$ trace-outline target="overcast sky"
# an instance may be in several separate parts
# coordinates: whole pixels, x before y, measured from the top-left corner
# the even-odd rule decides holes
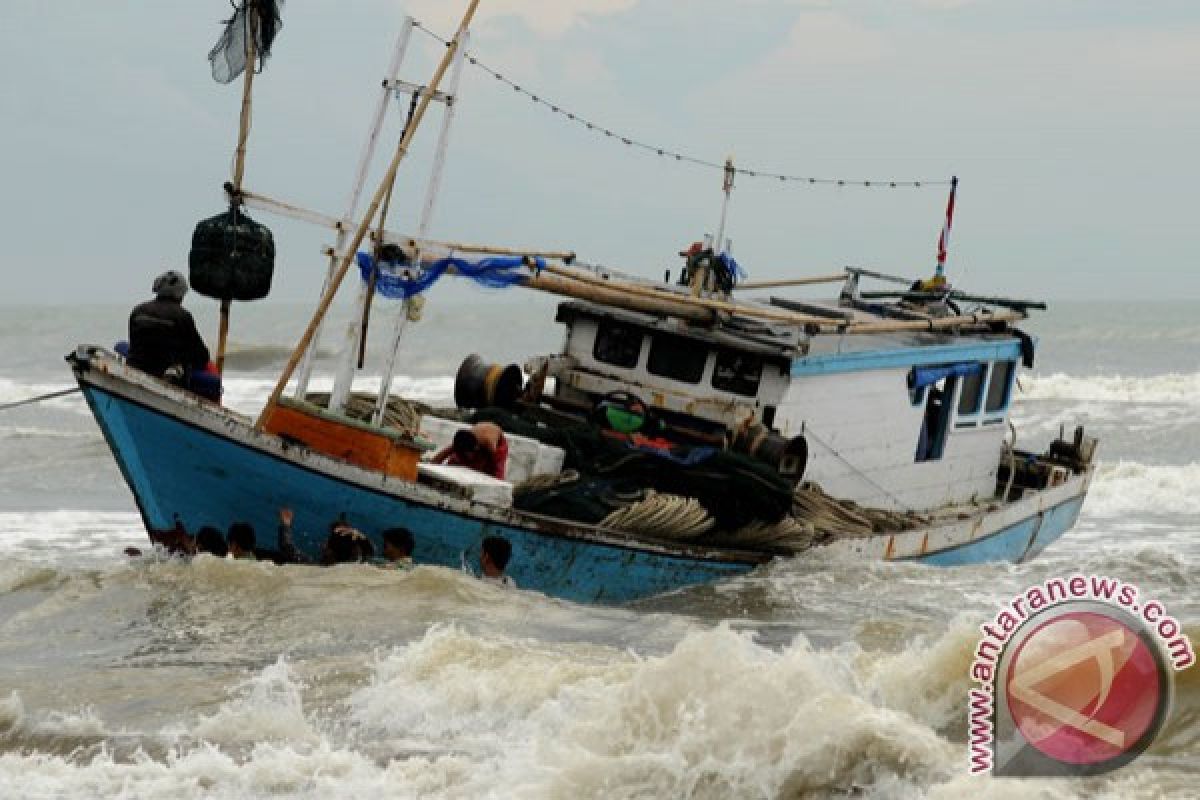
[[[1060,298],[1200,298],[1197,255],[1200,243],[1200,4],[1192,0],[740,0],[483,0],[471,49],[482,61],[559,104],[636,138],[717,161],[732,153],[740,166],[817,177],[962,179],[950,264],[950,279],[971,289]],[[196,220],[222,210],[221,183],[229,178],[239,105],[239,86],[212,82],[206,56],[230,10],[227,0],[4,0],[0,5],[0,153],[5,285],[0,302],[131,301],[146,297],[152,276],[167,266],[183,269]],[[468,66],[434,235],[489,243],[577,250],[583,257],[656,277],[677,264],[676,250],[718,224],[721,175],[637,152],[567,123]],[[288,0],[274,56],[257,82],[247,172],[247,188],[331,213],[341,213],[392,42],[406,11],[449,35],[461,5],[450,0]],[[728,221],[737,257],[755,279],[824,272],[852,263],[913,276],[931,271],[945,191],[815,187],[741,178]],[[280,252],[272,301],[308,299],[316,294],[326,265],[318,252],[331,236],[298,223],[259,215],[275,232]],[[401,175],[392,223],[413,228],[437,117],[430,116]],[[438,53],[420,37],[404,77],[424,81]],[[391,148],[404,107],[397,107],[387,130]]]

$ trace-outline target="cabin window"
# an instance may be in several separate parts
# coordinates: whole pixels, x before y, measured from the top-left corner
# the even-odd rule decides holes
[[[1011,361],[995,362],[993,367],[991,380],[988,387],[985,405],[985,411],[989,413],[1001,411],[1007,407],[1009,402],[1015,362]]]
[[[652,340],[646,369],[652,374],[687,383],[699,383],[707,363],[708,349],[703,344],[693,339],[672,334],[656,333]]]
[[[914,462],[921,462],[937,460],[942,459],[950,420],[950,406],[959,377],[951,376],[925,387],[926,401]]]
[[[634,326],[610,321],[603,321],[598,324],[593,350],[593,356],[599,362],[623,368],[632,368],[637,366],[641,350],[643,334],[642,330]]]
[[[961,390],[958,405],[958,416],[964,416],[976,414],[980,409],[983,387],[987,371],[986,365],[982,365],[982,368],[964,376],[961,383]]]
[[[731,350],[717,350],[711,382],[712,388],[750,397],[757,395],[762,375],[763,359],[758,356]]]

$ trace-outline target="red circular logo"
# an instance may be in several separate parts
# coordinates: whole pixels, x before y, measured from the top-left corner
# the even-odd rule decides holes
[[[1139,632],[1122,621],[1099,611],[1070,611],[1041,623],[1020,643],[1009,664],[1004,685],[1011,718],[1028,743],[1047,756],[1060,762],[1085,767],[1098,765],[1143,750],[1155,733],[1167,695],[1156,650]]]

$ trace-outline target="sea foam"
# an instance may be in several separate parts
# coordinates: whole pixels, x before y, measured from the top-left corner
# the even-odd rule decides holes
[[[1097,517],[1114,517],[1131,514],[1175,514],[1200,515],[1200,462],[1183,465],[1150,465],[1129,461],[1119,461],[1115,463],[1100,463],[1084,508],[1087,515]]]
[[[1045,375],[1022,376],[1021,380],[1024,390],[1018,397],[1038,400],[1047,399],[1145,405],[1160,404],[1172,404],[1193,407],[1200,405],[1200,373],[1170,373],[1141,377],[1106,374],[1079,376],[1060,373]]]

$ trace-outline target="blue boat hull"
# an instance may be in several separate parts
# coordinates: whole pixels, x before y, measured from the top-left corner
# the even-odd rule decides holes
[[[956,547],[935,552],[915,559],[923,563],[938,566],[958,566],[997,561],[1027,561],[1035,556],[1073,527],[1078,518],[1084,498],[1075,497],[985,538]]]
[[[480,542],[487,536],[504,536],[514,548],[508,571],[520,587],[575,601],[616,604],[744,574],[772,558],[768,554],[671,542],[643,540],[608,530],[478,504],[423,486],[362,469],[256,430],[246,419],[130,369],[104,352],[84,347],[71,359],[82,390],[135,498],[148,530],[166,530],[180,524],[192,534],[207,524],[224,531],[234,522],[248,522],[256,530],[259,547],[275,549],[278,509],[293,508],[296,546],[316,561],[330,522],[342,516],[369,536],[380,551],[382,530],[403,526],[414,532],[416,563],[478,570]],[[828,546],[859,558],[914,561],[939,566],[1028,560],[1072,527],[1077,519],[1090,481],[1090,469],[1064,483],[976,516],[895,534],[834,539]]]
[[[256,530],[259,547],[274,548],[279,507],[294,508],[297,547],[315,559],[326,536],[328,523],[342,515],[371,538],[377,550],[381,548],[380,532],[387,528],[403,526],[415,532],[414,562],[458,568],[465,564],[477,571],[481,539],[493,535],[507,538],[514,549],[508,572],[520,587],[582,602],[621,603],[687,586],[715,581],[751,571],[757,563],[675,556],[649,550],[566,537],[474,517],[375,491],[255,448],[85,382],[83,391],[141,511],[147,529],[171,529],[178,521],[191,533],[208,524],[224,531],[234,521],[248,522]]]

